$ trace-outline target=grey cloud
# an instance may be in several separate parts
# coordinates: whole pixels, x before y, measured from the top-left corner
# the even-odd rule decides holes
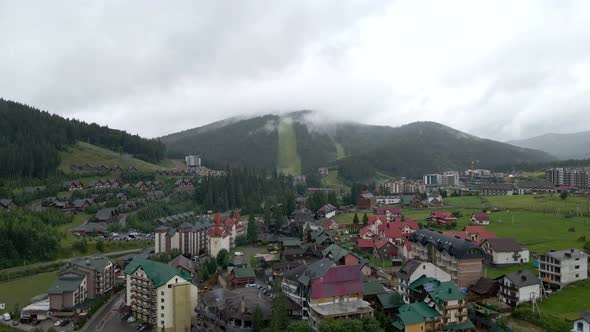
[[[505,140],[552,131],[584,130],[590,120],[587,93],[590,88],[590,49],[590,8],[585,2],[523,2],[516,6],[509,2],[497,2],[509,15],[498,10],[497,27],[486,26],[487,19],[479,26],[452,26],[467,16],[488,15],[493,13],[463,12],[471,2],[448,3],[450,13],[458,16],[445,18],[443,25],[431,21],[432,15],[420,15],[437,2],[337,0],[184,1],[162,2],[140,1],[0,1],[0,92],[4,98],[13,99],[66,116],[96,122],[151,137],[162,135],[233,116],[309,109],[320,110],[325,117],[393,126],[419,120],[437,121],[479,136]],[[465,52],[474,36],[461,32],[486,32],[498,30],[494,45],[481,54]],[[579,120],[569,125],[559,114],[566,114]],[[411,25],[398,27],[397,22],[407,22],[410,17]],[[450,50],[436,49],[448,44]]]

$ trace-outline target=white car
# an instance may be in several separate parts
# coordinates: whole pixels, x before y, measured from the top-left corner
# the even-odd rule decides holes
[[[62,321],[60,320],[59,320],[55,322],[54,325],[56,327],[61,325]]]
[[[245,253],[241,252],[238,251],[233,254],[236,256],[243,256],[244,254]]]

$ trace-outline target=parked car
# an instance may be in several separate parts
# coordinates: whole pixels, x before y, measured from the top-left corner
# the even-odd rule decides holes
[[[245,254],[242,252],[237,251],[233,254],[236,256],[242,256]]]
[[[19,324],[20,323],[16,320],[15,319],[12,323],[12,326],[18,326]]]
[[[67,326],[71,321],[67,319],[63,320],[60,325],[61,326]]]
[[[33,320],[31,324],[33,326],[37,326],[42,322],[39,320]]]
[[[2,319],[5,321],[10,321],[11,319],[11,318],[10,314],[6,313],[5,312],[2,316]]]
[[[56,327],[61,326],[62,321],[60,320],[59,320],[55,322],[54,325]]]

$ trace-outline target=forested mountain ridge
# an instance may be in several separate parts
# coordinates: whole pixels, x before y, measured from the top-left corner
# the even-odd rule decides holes
[[[568,159],[585,159],[590,158],[590,131],[586,131],[584,132],[565,134],[550,133],[525,139],[509,141],[506,143],[521,147],[542,150],[563,160]]]
[[[32,177],[44,178],[55,173],[60,163],[59,151],[78,141],[82,141],[112,150],[128,153],[141,160],[157,163],[165,157],[165,146],[157,140],[141,138],[137,135],[132,135],[120,130],[113,129],[72,119],[68,119],[16,102],[0,99],[0,178],[9,178]]]
[[[301,174],[312,172],[323,166],[331,166],[339,168],[343,177],[350,180],[363,180],[371,178],[379,172],[387,175],[416,177],[422,174],[450,169],[463,169],[469,167],[472,160],[479,160],[479,166],[492,168],[499,165],[507,165],[525,162],[543,162],[555,159],[547,153],[486,139],[479,138],[434,122],[418,122],[398,127],[367,125],[357,123],[317,120],[312,111],[301,111],[282,115],[266,115],[245,119],[233,118],[160,138],[166,144],[171,157],[180,157],[186,154],[200,154],[208,165],[225,165],[272,169],[281,169],[290,159],[301,164]],[[279,136],[282,132],[292,133],[287,139]],[[291,149],[290,153],[278,153],[279,149]],[[288,139],[296,139],[292,144],[283,144]],[[292,126],[289,131],[279,126]]]

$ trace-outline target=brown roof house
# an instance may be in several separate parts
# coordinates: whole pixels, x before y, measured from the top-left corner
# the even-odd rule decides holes
[[[497,265],[520,264],[529,263],[529,253],[528,249],[524,248],[516,241],[510,238],[488,238],[481,243],[481,247],[486,255],[486,259],[492,264]]]

